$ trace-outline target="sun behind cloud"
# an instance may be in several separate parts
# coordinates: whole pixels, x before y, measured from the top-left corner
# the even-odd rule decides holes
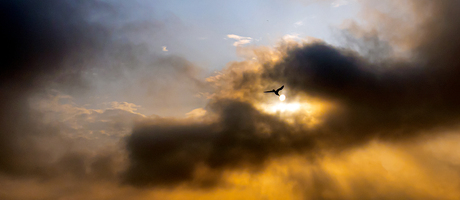
[[[282,94],[282,95],[279,96],[280,101],[284,101],[286,98],[286,96]]]

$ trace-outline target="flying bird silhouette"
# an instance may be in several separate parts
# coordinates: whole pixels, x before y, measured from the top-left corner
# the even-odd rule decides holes
[[[279,91],[283,89],[284,87],[284,85],[282,86],[276,90],[274,89],[270,91],[266,91],[263,93],[269,93],[273,92],[274,93],[278,96],[279,96]]]

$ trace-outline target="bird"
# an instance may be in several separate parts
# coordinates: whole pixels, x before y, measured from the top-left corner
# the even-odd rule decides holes
[[[279,96],[279,91],[283,89],[284,87],[284,85],[282,86],[276,90],[274,89],[270,91],[266,91],[263,93],[269,93],[273,92],[274,93],[278,96]]]

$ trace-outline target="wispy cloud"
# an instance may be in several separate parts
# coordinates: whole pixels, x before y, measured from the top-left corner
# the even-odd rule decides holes
[[[228,35],[227,36],[227,37],[233,39],[238,40],[232,44],[234,45],[232,46],[237,46],[247,44],[251,42],[252,40],[252,38],[251,37],[247,37],[239,36],[234,34],[230,34]]]
[[[139,114],[134,111],[136,111],[142,106],[137,105],[133,103],[124,102],[120,102],[112,101],[114,102],[110,102],[110,104],[113,109],[117,109],[126,111],[132,113],[134,113]]]
[[[303,25],[303,21],[297,21],[299,22],[295,22],[294,25],[296,27],[298,27]]]
[[[347,0],[336,0],[330,4],[334,7],[338,7],[346,5],[349,3]]]

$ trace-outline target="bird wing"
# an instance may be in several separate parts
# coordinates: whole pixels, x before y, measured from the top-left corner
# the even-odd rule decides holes
[[[276,92],[274,90],[270,91],[266,91],[263,93],[267,93]]]
[[[284,85],[282,86],[278,89],[275,91],[279,91],[283,89],[284,87]]]

